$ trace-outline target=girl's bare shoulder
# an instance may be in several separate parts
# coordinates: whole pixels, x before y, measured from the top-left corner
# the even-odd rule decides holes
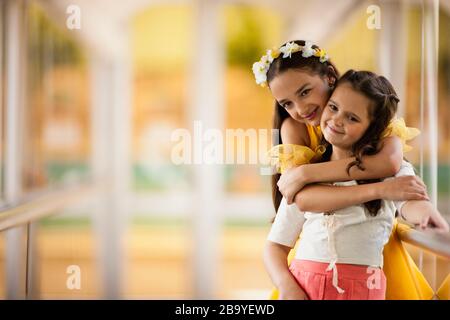
[[[281,139],[284,144],[294,144],[308,146],[310,143],[310,141],[306,125],[297,121],[290,117],[284,119],[282,123],[280,132],[281,136]]]

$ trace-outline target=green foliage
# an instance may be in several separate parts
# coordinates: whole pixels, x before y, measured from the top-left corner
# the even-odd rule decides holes
[[[227,61],[229,65],[238,65],[248,67],[252,65],[265,51],[264,41],[263,40],[264,32],[261,26],[262,22],[255,11],[250,8],[244,7],[234,12],[232,22],[229,18],[226,24],[234,24],[229,26],[227,25],[227,39],[226,43]]]
[[[28,34],[29,38],[29,44],[28,53],[30,61],[34,61],[33,66],[39,68],[53,68],[54,66],[67,64],[74,65],[82,64],[84,60],[80,47],[71,38],[63,28],[57,25],[47,16],[45,12],[36,5],[32,5],[29,9],[29,30]]]

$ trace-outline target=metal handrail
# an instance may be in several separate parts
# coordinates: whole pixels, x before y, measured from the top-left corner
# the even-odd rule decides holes
[[[67,208],[74,203],[97,194],[102,189],[100,184],[87,181],[73,185],[60,185],[34,192],[14,203],[9,203],[0,207],[0,232],[10,228],[22,225],[27,223],[53,214],[57,211]]]
[[[428,230],[420,231],[415,229],[408,224],[400,222],[397,228],[397,233],[401,241],[407,243],[424,250],[428,251],[445,259],[450,260],[450,233],[438,233],[433,231],[432,229]]]
[[[73,185],[56,186],[32,193],[15,203],[10,203],[0,207],[0,232],[13,227],[17,226],[51,215],[56,211],[61,210],[68,207],[75,202],[91,197],[101,190],[101,184],[87,181]],[[410,225],[401,220],[398,225],[397,230],[400,239],[404,242],[419,248],[433,253],[446,259],[450,259],[450,233],[446,234],[435,233],[431,230],[421,231],[415,229]]]

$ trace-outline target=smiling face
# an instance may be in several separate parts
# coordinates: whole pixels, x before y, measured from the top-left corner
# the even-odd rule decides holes
[[[333,145],[333,148],[338,148],[346,151],[350,151],[353,145],[362,137],[369,126],[371,121],[369,113],[371,106],[371,101],[364,95],[356,91],[347,82],[339,85],[334,91],[328,102],[323,112],[320,123],[322,131],[326,140]]]
[[[294,69],[290,69],[277,75],[269,84],[272,94],[276,100],[289,114],[295,120],[307,124],[319,126],[322,112],[330,95],[330,88],[327,80],[315,74],[302,70]]]

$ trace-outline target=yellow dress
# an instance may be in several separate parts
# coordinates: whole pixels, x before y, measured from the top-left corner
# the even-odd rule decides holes
[[[445,279],[438,290],[437,289],[436,296],[441,300],[450,300],[450,273]]]
[[[404,226],[399,226],[397,219],[395,219],[390,238],[383,251],[384,262],[383,269],[387,279],[386,300],[425,300],[432,299],[434,293],[431,287],[410,256],[400,239],[397,233],[397,229]],[[272,160],[272,164],[276,165],[278,172],[283,173],[286,169],[308,163],[317,161],[321,157],[325,150],[320,144],[322,138],[322,134],[319,127],[307,126],[311,142],[310,147],[295,145],[284,144],[275,146],[269,150],[269,156]],[[410,146],[406,145],[406,141],[410,140],[420,133],[418,129],[406,127],[404,119],[393,119],[382,137],[394,135],[398,136],[402,140],[404,153],[412,149]],[[294,247],[290,252],[288,256],[288,264],[290,264],[295,255],[300,239],[299,239]],[[278,290],[274,288],[271,293],[270,299],[278,299]],[[446,287],[441,290],[447,294],[447,287]]]

